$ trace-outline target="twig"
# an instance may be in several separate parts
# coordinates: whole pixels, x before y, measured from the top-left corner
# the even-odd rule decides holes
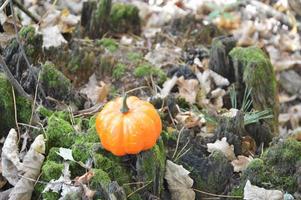
[[[194,191],[204,194],[216,197],[229,198],[237,199],[241,199],[244,197],[240,196],[236,196],[222,195],[215,194],[207,192],[192,188]]]
[[[32,124],[33,114],[34,116],[35,107],[37,96],[38,89],[40,78],[40,73],[39,73],[37,82],[35,90],[34,99],[33,103],[32,104],[32,110],[30,119],[29,124],[31,125]]]
[[[179,132],[177,139],[176,146],[174,153],[172,157],[173,158],[176,156],[178,148],[181,135],[181,134],[183,131],[185,127],[183,126]]]
[[[15,5],[22,11],[27,15],[36,23],[37,23],[41,20],[37,18],[39,17],[34,16],[27,8],[26,8],[17,0],[12,0]]]
[[[18,125],[17,112],[16,103],[16,99],[14,89],[12,85],[11,90],[12,88],[12,92],[14,107],[14,117],[17,130],[18,134],[18,142],[16,143],[19,143],[20,139],[21,139],[19,126]]]
[[[139,188],[128,195],[127,194],[127,198],[128,198],[137,192],[148,186],[151,182],[152,184],[152,181],[150,181],[150,182]]]
[[[18,94],[24,97],[29,100],[32,100],[32,98],[29,94],[28,95],[22,87],[14,77],[10,71],[8,67],[2,57],[1,55],[0,58],[0,65],[1,65],[4,72],[12,86],[17,90]]]
[[[38,130],[41,130],[41,128],[28,124],[18,122],[19,125],[27,127]]]
[[[90,108],[78,111],[74,111],[73,113],[74,117],[79,117],[92,115],[98,112],[99,112],[99,111],[103,106],[105,104],[101,103],[98,103],[91,107]]]
[[[10,0],[7,0],[1,5],[0,10],[1,11],[6,7]]]

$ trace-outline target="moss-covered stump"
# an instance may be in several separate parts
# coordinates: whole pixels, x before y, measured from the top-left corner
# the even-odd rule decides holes
[[[299,190],[298,185],[298,177],[300,177],[300,173],[298,167],[300,167],[301,159],[301,143],[293,139],[289,139],[285,141],[275,145],[267,149],[261,158],[257,158],[252,161],[251,162],[243,173],[241,178],[241,182],[239,187],[232,190],[232,194],[243,194],[243,187],[248,179],[254,185],[268,189],[276,189],[284,191],[293,194]]]
[[[222,152],[216,151],[212,153],[209,157],[206,157],[199,151],[193,149],[185,155],[181,160],[180,164],[182,164],[185,168],[191,172],[190,176],[194,181],[194,188],[204,191],[216,194],[223,194],[230,180],[233,173],[233,168],[232,166]],[[199,196],[198,198],[204,197]],[[199,195],[201,194],[196,194]]]
[[[82,31],[84,36],[88,36],[93,39],[100,38],[106,33],[116,34],[121,33],[127,33],[140,34],[141,31],[139,13],[139,9],[135,6],[127,4],[121,3],[114,3],[113,5],[111,0],[97,0],[93,1],[84,2],[83,7],[81,19]]]
[[[42,46],[43,42],[42,35],[38,34],[35,32],[35,28],[31,26],[24,26],[19,32],[19,34],[20,40],[24,48],[25,52],[26,55],[29,60],[30,64],[38,64],[39,61],[43,56]],[[18,62],[20,64],[21,70],[28,67],[27,66],[27,65],[20,50],[19,45],[16,39],[14,39],[6,48],[4,52],[4,56],[8,66],[12,67],[16,67]]]
[[[70,96],[72,88],[72,86],[70,80],[64,76],[64,74],[58,70],[56,68],[54,64],[50,62],[46,62],[42,67],[40,75],[41,84],[46,93],[47,96],[50,96],[58,100],[66,100],[71,97]]]
[[[113,33],[127,33],[140,34],[141,30],[140,23],[139,10],[136,6],[128,4],[120,3],[116,3],[112,5],[112,9],[110,15],[110,28]]]
[[[137,169],[138,180],[150,185],[144,191],[143,195],[146,200],[148,196],[152,194],[158,197],[159,197],[162,192],[163,188],[163,181],[165,170],[166,154],[164,145],[162,140],[160,139],[156,145],[150,150],[142,152],[141,153],[137,155],[136,167]]]
[[[279,103],[277,97],[277,88],[274,70],[272,65],[268,57],[260,48],[256,47],[250,47],[246,48],[236,47],[229,54],[232,59],[236,78],[236,82],[239,87],[245,86],[238,96],[243,97],[243,93],[246,88],[251,90],[252,107],[258,111],[271,110],[273,117],[272,119],[267,119],[263,120],[267,125],[270,130],[272,136],[278,135],[278,125]],[[242,102],[242,98],[241,100],[237,102]]]
[[[12,87],[6,77],[3,73],[0,73],[0,127],[0,137],[2,137],[8,134],[8,131],[16,126],[15,121],[15,114],[13,95],[12,91]],[[29,121],[31,117],[31,102],[20,96],[15,92],[16,98],[16,108],[17,118],[18,122],[29,123]]]

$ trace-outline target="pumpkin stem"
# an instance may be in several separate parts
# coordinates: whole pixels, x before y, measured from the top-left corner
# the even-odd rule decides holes
[[[129,108],[126,102],[128,96],[127,95],[126,93],[123,98],[123,101],[122,106],[120,110],[122,113],[127,113],[129,110]]]

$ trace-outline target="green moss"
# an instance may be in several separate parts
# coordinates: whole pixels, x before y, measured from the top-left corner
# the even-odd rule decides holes
[[[124,64],[120,63],[119,63],[114,67],[113,72],[112,74],[113,78],[118,79],[122,78],[124,75],[126,70],[126,66]]]
[[[25,52],[31,62],[36,63],[41,60],[40,59],[42,50],[43,39],[41,34],[36,34],[35,29],[34,27],[30,26],[23,26],[19,32],[20,39],[24,41],[24,45]],[[13,46],[17,45],[13,42],[12,45]]]
[[[69,148],[73,144],[75,139],[75,135],[73,127],[66,121],[53,115],[48,119],[48,124],[46,134],[47,143],[46,144],[48,150],[52,147],[62,147]]]
[[[46,200],[58,200],[60,198],[60,194],[59,194],[55,192],[46,192],[41,195],[43,195],[43,199]]]
[[[120,184],[122,185],[122,184],[131,182],[131,180],[129,174],[125,168],[123,167],[122,166],[120,161],[111,159],[107,157],[100,153],[95,153],[93,156],[94,164],[95,168],[99,168],[103,170],[108,174],[111,179],[112,180],[116,181]]]
[[[56,180],[61,176],[62,172],[63,168],[64,170],[64,165],[60,163],[54,162],[56,161],[46,160],[42,167],[42,179],[46,181],[49,181],[53,179]]]
[[[262,159],[256,158],[250,162],[246,170],[243,171],[242,176],[242,180],[244,180],[243,185],[244,185],[246,180],[248,179],[254,185],[260,185],[263,183],[269,182],[268,181],[266,175],[264,162]]]
[[[166,75],[161,69],[154,67],[151,65],[147,63],[142,63],[136,67],[134,71],[134,75],[139,78],[144,77],[146,77],[152,75],[158,78],[160,83],[162,83],[166,80],[167,76]]]
[[[17,96],[16,99],[16,104],[18,119],[19,122],[23,122],[28,123],[31,117],[32,111],[32,109],[31,102],[23,97],[19,96]]]
[[[36,110],[37,113],[43,117],[50,117],[54,112],[41,105],[40,104]]]
[[[71,91],[71,83],[69,79],[64,76],[61,72],[56,69],[54,65],[50,62],[46,62],[42,67],[41,74],[40,72],[40,77],[41,83],[48,96],[51,96],[59,100],[63,100],[67,99]]]
[[[19,32],[20,39],[24,39],[23,40],[25,39],[28,43],[33,43],[34,41],[35,32],[35,28],[31,26],[24,26],[24,28],[23,26]]]
[[[11,90],[11,86],[10,84],[3,73],[0,73],[0,114],[1,112],[0,119],[0,129],[1,137],[4,136],[4,132],[8,132],[10,128],[15,126],[14,117],[14,112],[13,99]]]
[[[54,147],[50,149],[48,154],[47,156],[47,160],[53,161],[57,163],[61,163],[65,160],[60,156],[58,155],[59,149],[59,147]]]
[[[90,183],[91,189],[94,190],[98,190],[103,187],[108,187],[108,186],[111,181],[111,180],[108,174],[101,169],[92,169],[92,170],[94,174],[94,175],[91,180]]]
[[[282,143],[275,145],[271,147],[266,151],[261,159],[255,159],[248,165],[247,169],[243,172],[242,176],[243,184],[248,178],[251,182],[251,183],[261,187],[278,189],[287,191],[291,193],[297,190],[298,185],[297,180],[296,167],[297,163],[301,161],[301,143],[293,139],[289,139]]]
[[[140,181],[146,181],[144,182],[152,181],[152,184],[149,186],[153,186],[151,190],[152,194],[158,195],[162,192],[163,186],[163,179],[165,171],[166,154],[164,145],[162,140],[160,139],[156,145],[151,149],[147,151],[141,152],[141,153],[137,155],[137,165],[136,163],[139,180]]]
[[[15,113],[13,97],[12,91],[12,87],[6,77],[3,73],[0,73],[0,114],[1,112],[0,119],[0,136],[4,136],[10,129],[10,128],[15,127],[15,118],[14,113]],[[15,91],[16,98],[17,118],[19,122],[28,123],[30,119],[32,110],[31,107],[31,102],[20,96]]]
[[[84,163],[90,158],[92,157],[93,150],[95,145],[95,143],[90,143],[84,142],[82,143],[77,143],[73,145],[72,146],[72,153],[73,157],[76,161],[80,161]]]
[[[267,163],[268,165],[273,166],[278,172],[289,175],[295,168],[296,163],[301,160],[301,143],[296,140],[292,139],[289,139],[284,142],[277,145],[271,147],[264,153],[263,158]]]
[[[129,60],[133,62],[137,62],[143,59],[143,55],[141,53],[137,52],[129,52],[128,54],[127,52],[127,57]]]
[[[109,51],[113,53],[119,48],[119,46],[117,42],[116,41],[116,40],[109,38],[102,38],[101,40],[97,40],[96,43],[97,45],[101,45],[107,49]]]
[[[230,193],[229,192],[229,196],[239,196],[243,197],[244,193],[244,188],[242,187],[237,186],[239,187],[234,187]]]
[[[136,34],[140,32],[140,25],[139,10],[136,6],[128,4],[118,3],[114,3],[112,6],[110,17],[111,28],[114,32],[123,33],[127,32],[131,32]]]

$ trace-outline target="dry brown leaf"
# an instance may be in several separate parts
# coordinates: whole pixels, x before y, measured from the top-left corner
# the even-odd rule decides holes
[[[105,83],[102,80],[100,83],[100,87],[99,87],[97,92],[98,96],[96,103],[101,103],[105,101],[106,100],[110,90],[110,85]]]
[[[249,180],[248,179],[244,188],[244,199],[247,200],[283,200],[283,194],[281,191],[277,190],[267,190],[263,188],[258,187],[251,184]]]
[[[207,151],[211,153],[215,151],[219,151],[223,153],[226,157],[227,159],[232,161],[232,160],[236,159],[234,152],[234,146],[229,144],[226,137],[224,137],[220,140],[217,140],[213,143],[207,143]]]
[[[75,178],[75,185],[87,184],[94,175],[93,171],[89,171],[87,172],[83,175]]]
[[[80,90],[81,93],[86,94],[91,101],[93,105],[105,101],[110,90],[110,84],[107,84],[102,81],[98,81],[95,74],[93,74],[89,79],[88,83],[82,88]]]
[[[2,165],[0,165],[0,190],[7,182],[7,181],[2,175]]]
[[[88,200],[92,200],[96,193],[96,191],[90,189],[85,185],[83,185],[84,193],[86,198],[87,196]]]
[[[163,98],[167,97],[174,86],[176,85],[178,78],[177,76],[173,76],[172,79],[169,79],[164,82],[162,90],[161,89],[160,94],[161,98]]]
[[[2,157],[1,163],[2,167],[2,174],[8,181],[11,185],[16,185],[19,179],[18,172],[19,172],[23,169],[23,165],[20,161],[19,157],[18,140],[18,135],[15,129],[11,129],[8,134],[2,149],[2,153],[1,157]]]
[[[199,82],[195,79],[190,79],[186,80],[183,76],[179,78],[178,77],[177,83],[179,91],[179,96],[183,98],[188,102],[192,104],[193,104],[196,102],[196,98],[199,88]]]
[[[9,196],[9,200],[30,200],[33,192],[35,183],[38,178],[40,174],[40,172],[44,159],[45,158],[43,154],[45,153],[45,143],[43,135],[38,135],[35,139],[31,146],[29,151],[26,154],[23,160],[23,167],[22,171],[25,172],[21,178],[17,183],[13,189]]]
[[[188,112],[181,112],[176,115],[176,119],[180,122],[187,128],[191,128],[197,126],[201,126],[202,123],[200,118],[198,117],[200,116],[198,116],[192,112],[186,111]]]
[[[236,15],[231,18],[227,18],[222,16],[217,18],[215,21],[215,23],[218,27],[222,29],[231,30],[239,28],[241,21],[240,22],[240,17]]]
[[[241,172],[245,170],[250,162],[253,160],[253,157],[250,156],[248,157],[242,155],[238,155],[240,156],[237,156],[237,159],[232,161],[231,163],[234,168],[234,172]]]
[[[195,193],[192,188],[193,184],[193,181],[188,175],[190,172],[185,169],[182,165],[178,165],[169,160],[167,160],[166,165],[165,179],[167,180],[168,186],[169,191],[171,192],[172,200],[194,200],[195,198]]]
[[[245,136],[242,138],[241,145],[243,155],[247,156],[254,155],[256,150],[256,143],[254,139],[251,137],[249,136]]]

